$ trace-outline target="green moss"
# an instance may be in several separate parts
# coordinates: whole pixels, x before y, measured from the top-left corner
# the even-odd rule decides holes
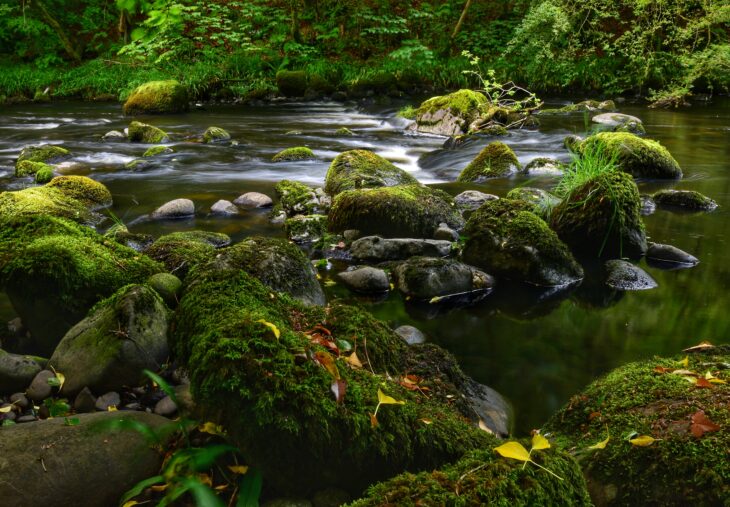
[[[280,93],[287,97],[300,97],[304,96],[307,86],[307,75],[305,71],[295,71],[281,70],[276,73],[276,83]]]
[[[415,120],[417,113],[417,109],[410,105],[402,107],[397,113],[396,116],[406,119],[411,120]]]
[[[49,163],[54,162],[69,156],[70,152],[66,149],[59,146],[51,145],[45,144],[47,145],[27,146],[22,149],[16,162],[16,171],[19,164],[24,161]]]
[[[311,149],[307,147],[292,147],[281,151],[272,157],[272,161],[275,162],[291,161],[310,160],[317,158]]]
[[[35,162],[28,160],[24,160],[17,163],[15,167],[15,176],[20,177],[35,175],[40,171],[47,171],[49,168],[52,172],[52,167],[44,162]]]
[[[67,196],[83,203],[92,209],[107,207],[112,204],[112,195],[105,185],[87,177],[70,175],[72,176],[61,176],[53,178],[47,185],[47,188],[57,189]]]
[[[682,356],[667,359],[655,358],[622,366],[596,381],[575,397],[547,423],[546,429],[554,434],[566,448],[574,449],[587,478],[592,497],[597,505],[726,505],[730,494],[730,469],[727,465],[727,451],[730,446],[730,413],[726,404],[730,396],[730,376],[725,366],[730,362],[730,348],[726,345],[687,355],[688,365],[681,363]],[[683,375],[656,372],[657,367],[694,371],[702,378],[708,371],[729,383],[713,384],[713,388],[701,388],[687,382]],[[699,438],[691,434],[691,416],[701,409],[710,420],[721,427],[720,431],[706,433]],[[659,439],[647,447],[634,447],[625,438],[634,432]],[[606,449],[591,451],[586,448],[609,437]]]
[[[208,143],[226,141],[231,139],[231,135],[224,129],[219,127],[212,126],[207,128],[202,137],[204,143]]]
[[[148,82],[136,88],[129,96],[123,107],[124,115],[156,114],[177,113],[187,111],[189,106],[187,89],[176,80],[166,80],[162,81],[154,81]]]
[[[49,166],[47,166],[39,169],[35,174],[35,182],[39,184],[43,184],[47,183],[53,179],[54,175],[53,168]]]
[[[449,110],[455,115],[461,116],[466,118],[465,125],[466,126],[477,117],[479,113],[486,109],[488,105],[488,99],[481,93],[466,89],[462,89],[447,95],[433,97],[423,102],[416,111],[416,116],[420,117],[427,113],[432,114],[440,110]],[[420,123],[422,119],[416,119]]]
[[[492,136],[503,136],[508,135],[508,130],[504,126],[500,125],[495,125],[493,124],[479,129],[478,131],[480,134]]]
[[[329,168],[325,180],[325,191],[330,195],[334,196],[343,191],[364,188],[373,188],[400,185],[416,184],[417,180],[405,171],[397,167],[382,157],[368,150],[350,150],[340,154],[334,159]]]
[[[438,470],[422,472],[418,474],[406,473],[369,488],[365,497],[350,504],[352,507],[393,506],[413,507],[422,505],[463,507],[482,505],[508,507],[517,506],[546,506],[555,505],[592,506],[579,465],[569,455],[555,449],[543,450],[532,454],[532,459],[559,476],[561,480],[531,464],[524,467],[520,462],[500,457],[491,448],[470,452],[456,463],[447,465]],[[523,440],[522,445],[529,449],[530,443]]]
[[[647,250],[644,226],[640,215],[641,201],[638,189],[631,176],[619,171],[609,171],[597,175],[570,193],[552,211],[550,221],[551,226],[566,243],[575,251],[591,257],[640,257]]]
[[[350,318],[339,310],[331,324],[323,309],[302,307],[286,296],[275,294],[249,275],[237,270],[207,271],[190,284],[179,305],[173,340],[178,356],[189,369],[193,394],[203,417],[223,423],[235,443],[244,449],[251,464],[262,469],[267,485],[278,491],[308,492],[332,483],[355,492],[374,480],[390,476],[404,469],[428,469],[459,457],[465,450],[495,443],[493,437],[468,424],[445,405],[437,404],[425,396],[408,391],[380,374],[379,366],[371,356],[374,370],[349,368],[343,358],[336,358],[302,332],[323,321],[333,340],[354,340],[363,332],[355,324],[372,323],[365,319],[342,325],[338,320]],[[347,390],[340,404],[331,393],[332,376],[314,357],[330,358]],[[365,359],[371,350],[389,350],[376,331],[366,330],[368,338],[358,345],[358,355]],[[403,405],[382,406],[378,412],[379,427],[372,428],[370,414],[376,409],[378,389],[407,403]],[[275,325],[280,332],[278,340],[262,321]],[[420,421],[424,418],[434,421],[429,426]],[[397,339],[389,332],[388,340]]]
[[[208,243],[200,240],[187,237],[177,236],[173,234],[162,236],[155,241],[152,245],[145,249],[144,253],[151,258],[164,264],[167,271],[184,280],[190,270],[196,266],[207,262],[214,257],[215,248]]]
[[[480,182],[490,178],[508,176],[523,169],[513,151],[506,144],[499,142],[492,142],[479,152],[476,158],[462,171],[457,179],[460,182]]]
[[[285,211],[288,217],[292,217],[300,214],[309,215],[316,214],[319,208],[319,202],[312,188],[302,183],[290,180],[281,180],[275,187],[275,192],[279,200],[279,207]]]
[[[168,154],[173,152],[172,148],[162,145],[154,146],[149,148],[143,153],[142,157],[153,157],[162,154]],[[138,161],[132,161],[124,167],[130,168],[134,168],[131,164]],[[145,161],[139,161],[143,163]]]
[[[293,217],[286,219],[284,223],[284,229],[287,236],[290,240],[300,243],[303,242],[315,242],[324,237],[327,233],[327,217],[323,215],[297,215]]]
[[[165,132],[158,128],[150,125],[135,121],[130,123],[128,130],[128,137],[131,142],[140,142],[148,144],[154,144],[168,142],[169,138]]]
[[[354,132],[348,128],[346,127],[339,127],[335,132],[335,136],[342,137],[349,137],[354,136]]]
[[[530,187],[519,187],[511,190],[506,196],[507,199],[522,201],[531,205],[532,207],[531,211],[544,219],[548,216],[550,212],[555,206],[561,202],[559,198],[542,189]]]
[[[540,110],[538,114],[559,114],[579,112],[606,111],[615,111],[616,107],[614,101],[608,100],[600,102],[595,100],[587,100],[574,104],[570,104],[560,108],[548,108]]]
[[[682,177],[682,171],[678,164],[665,147],[656,141],[641,138],[631,133],[619,132],[602,132],[586,138],[578,147],[579,152],[590,150],[605,150],[610,158],[615,156],[620,169],[636,177],[647,178],[655,178],[678,179]]]
[[[662,190],[655,193],[652,197],[655,202],[660,206],[675,207],[693,211],[712,211],[718,207],[717,203],[708,197],[696,191],[686,190]]]
[[[402,185],[398,186],[358,190],[349,190],[339,193],[335,199],[329,215],[329,230],[333,232],[342,232],[348,229],[355,229],[360,231],[362,235],[377,234],[387,237],[431,238],[441,222],[445,223],[453,229],[458,230],[463,226],[463,220],[457,210],[452,197],[442,191],[419,185]]]
[[[469,217],[465,231],[467,237],[463,250],[463,258],[466,263],[482,268],[491,274],[542,286],[560,286],[575,282],[583,277],[583,270],[573,257],[570,251],[544,221],[532,212],[533,206],[525,202],[506,199],[500,199],[486,202]]]
[[[151,276],[146,283],[159,294],[169,307],[174,308],[177,304],[182,291],[182,281],[177,277],[168,273],[158,273]]]
[[[208,244],[216,248],[221,248],[230,245],[232,239],[227,234],[216,232],[197,230],[191,230],[189,231],[180,231],[171,233],[164,236],[166,239],[175,240],[194,241]]]

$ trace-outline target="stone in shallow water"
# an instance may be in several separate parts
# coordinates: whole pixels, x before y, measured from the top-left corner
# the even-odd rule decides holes
[[[678,248],[671,245],[654,243],[650,243],[646,255],[647,261],[660,265],[664,264],[677,267],[691,267],[699,264],[699,259],[688,253]]]
[[[662,190],[654,194],[653,198],[657,205],[672,208],[681,208],[690,211],[712,211],[718,207],[717,203],[708,197],[696,191],[688,190]]]
[[[404,341],[410,345],[425,343],[426,339],[425,335],[417,328],[413,326],[407,325],[401,325],[393,331],[400,336]]]
[[[193,201],[181,198],[170,201],[164,204],[151,213],[150,218],[157,220],[188,218],[194,216],[195,209]]]
[[[237,206],[244,209],[269,207],[273,205],[273,200],[267,195],[257,192],[248,192],[243,194],[234,200],[233,203]]]
[[[211,213],[215,215],[223,215],[227,216],[234,215],[238,214],[238,209],[232,202],[225,200],[219,200],[211,206]]]
[[[356,292],[365,293],[378,293],[387,292],[390,288],[388,276],[383,270],[371,267],[364,267],[350,271],[341,272],[338,277],[347,287]]]
[[[382,238],[378,236],[367,236],[354,241],[351,246],[351,254],[353,258],[364,261],[371,262],[406,259],[413,256],[420,256],[443,257],[449,255],[451,251],[451,241],[407,238]]]
[[[608,286],[617,290],[628,291],[646,290],[658,287],[658,285],[652,277],[642,269],[627,261],[614,259],[608,261],[604,264],[607,274],[606,283]]]

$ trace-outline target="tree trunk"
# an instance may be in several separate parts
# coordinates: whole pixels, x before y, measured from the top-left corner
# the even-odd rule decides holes
[[[451,36],[452,41],[455,38],[460,30],[465,19],[469,8],[473,0],[467,0],[467,1],[463,9],[459,19],[457,23]]]
[[[51,15],[43,4],[41,0],[31,0],[30,5],[36,8],[40,14],[44,22],[50,26],[54,30],[58,37],[66,52],[74,61],[79,62],[81,61],[81,56],[70,38],[55,18]]]

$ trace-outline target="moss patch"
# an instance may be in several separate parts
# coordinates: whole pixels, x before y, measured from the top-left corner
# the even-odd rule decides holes
[[[730,446],[730,414],[727,403],[730,398],[730,378],[724,365],[730,362],[730,347],[724,346],[697,353],[688,354],[688,365],[681,364],[682,356],[666,359],[656,358],[623,366],[591,384],[548,422],[546,429],[554,433],[564,446],[575,450],[588,481],[592,497],[597,505],[725,505],[730,497],[730,468],[727,464],[727,451]],[[703,378],[707,371],[728,382],[705,389],[689,383],[680,375],[657,371],[656,367],[694,371]],[[704,433],[700,438],[691,433],[692,415],[702,409],[709,419],[721,427],[720,431]],[[625,438],[634,432],[660,439],[647,447],[634,447]],[[611,438],[604,450],[588,451],[587,447],[605,439],[608,434]]]
[[[224,129],[219,127],[212,126],[207,128],[203,135],[202,139],[204,143],[209,143],[226,141],[231,139],[231,135]]]
[[[39,169],[35,174],[35,182],[39,184],[43,184],[47,183],[53,179],[54,175],[53,168],[50,166],[46,166]]]
[[[71,175],[55,177],[48,183],[47,188],[57,189],[70,198],[75,199],[83,203],[92,209],[107,207],[112,204],[112,195],[105,185],[88,177]]]
[[[53,145],[39,145],[37,146],[27,146],[22,149],[16,162],[16,176],[17,174],[18,166],[22,161],[51,163],[60,160],[69,156],[70,152],[66,149],[62,147]]]
[[[283,209],[288,217],[292,217],[296,215],[309,215],[316,214],[319,208],[319,201],[313,189],[302,183],[290,180],[281,180],[275,187],[275,192],[280,201],[273,211],[276,213],[279,209]]]
[[[463,226],[463,220],[456,210],[453,199],[443,191],[419,185],[404,185],[400,186],[358,190],[347,190],[337,195],[329,215],[329,230],[333,232],[342,232],[348,229],[355,229],[360,231],[362,235],[378,234],[387,237],[422,238],[432,238],[440,223],[445,223],[453,229],[458,230]]]
[[[317,158],[311,149],[307,147],[294,147],[285,149],[273,156],[272,161],[274,162],[293,161],[310,160]]]
[[[295,71],[281,70],[276,73],[276,83],[280,93],[287,97],[300,97],[304,96],[307,86],[307,75],[305,71]]]
[[[417,183],[416,179],[405,171],[397,167],[382,157],[367,150],[350,150],[340,154],[334,159],[329,168],[325,180],[325,191],[330,195],[334,196],[343,191],[364,188],[373,188]]]
[[[161,81],[152,81],[144,84],[136,88],[130,95],[123,107],[123,111],[124,115],[158,114],[177,113],[187,111],[189,107],[187,89],[176,80],[165,80]]]
[[[661,206],[680,208],[692,211],[712,211],[718,207],[717,203],[708,197],[696,191],[686,190],[662,190],[655,193],[652,197],[655,203]]]
[[[433,97],[423,102],[415,112],[417,122],[420,123],[427,121],[422,117],[428,113],[431,114],[441,110],[449,110],[453,115],[462,117],[464,122],[463,126],[466,127],[488,106],[488,99],[481,93],[466,89],[462,89],[447,95]]]
[[[43,162],[36,162],[28,160],[24,160],[17,163],[15,167],[15,176],[20,177],[35,175],[40,171],[44,171],[48,169],[52,170],[51,166]]]
[[[293,217],[286,219],[284,223],[284,229],[286,234],[289,239],[298,243],[315,242],[323,238],[327,233],[327,217],[324,215],[297,215]]]
[[[513,151],[506,144],[499,142],[492,142],[479,152],[476,158],[463,170],[457,179],[460,182],[481,182],[490,178],[508,176],[523,169]]]
[[[602,132],[589,137],[578,146],[578,151],[593,150],[605,151],[607,156],[611,158],[615,156],[620,169],[636,177],[644,178],[677,179],[682,178],[682,172],[679,165],[666,148],[656,141],[641,138],[631,133],[617,132]]]
[[[149,148],[143,153],[142,157],[153,157],[162,154],[168,154],[173,152],[172,148],[162,145],[157,146],[153,146]],[[133,162],[141,163],[139,162],[145,163],[142,161],[134,160],[124,166],[133,170],[134,168]]]
[[[215,250],[213,246],[206,242],[196,239],[179,235],[175,237],[174,233],[159,238],[143,252],[151,258],[164,264],[167,271],[181,279],[184,280],[190,270],[196,266],[206,262],[213,258]]]
[[[130,123],[128,130],[128,137],[131,142],[139,142],[149,144],[154,144],[168,142],[169,140],[168,135],[162,130],[154,126],[135,121]]]

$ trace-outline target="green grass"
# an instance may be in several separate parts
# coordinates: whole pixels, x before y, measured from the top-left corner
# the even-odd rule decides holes
[[[616,151],[607,150],[601,143],[595,143],[574,156],[573,160],[564,172],[563,176],[554,189],[554,193],[561,198],[565,199],[569,198],[574,191],[582,186],[587,182],[604,173],[611,172],[620,170],[619,169]]]

